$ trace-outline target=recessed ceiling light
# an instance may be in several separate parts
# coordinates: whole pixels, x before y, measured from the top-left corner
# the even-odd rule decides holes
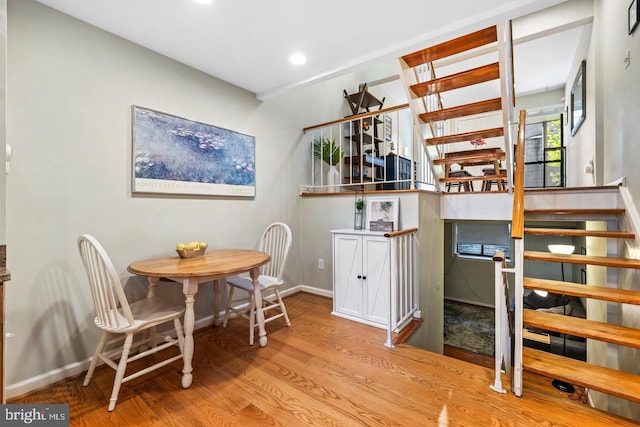
[[[297,65],[301,65],[306,63],[307,59],[305,55],[301,53],[294,53],[289,57],[289,61],[293,64]]]
[[[213,0],[193,0],[197,3],[204,4],[208,4],[213,3]]]

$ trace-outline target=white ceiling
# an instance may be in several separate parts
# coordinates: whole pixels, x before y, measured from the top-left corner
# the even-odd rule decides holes
[[[456,0],[455,4],[440,0],[326,0],[320,1],[298,0],[214,0],[212,4],[203,5],[191,0],[37,0],[44,4],[197,69],[255,93],[260,100],[274,97],[296,88],[351,71],[368,63],[397,57],[402,54],[559,3],[565,0]],[[309,60],[304,66],[293,66],[287,59],[295,50],[305,53]]]

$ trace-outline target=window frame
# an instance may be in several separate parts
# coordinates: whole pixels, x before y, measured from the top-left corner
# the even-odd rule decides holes
[[[489,222],[485,221],[479,222],[473,222],[457,221],[452,224],[452,243],[453,256],[462,259],[470,259],[480,261],[486,261],[493,262],[493,255],[495,254],[495,250],[489,254],[485,254],[485,247],[489,246],[504,247],[505,258],[507,262],[511,262],[511,255],[513,252],[513,242],[510,235],[511,229],[511,224],[506,222]],[[505,238],[508,243],[507,245],[501,244],[500,242],[488,243],[484,240],[490,240],[490,235],[485,238],[475,242],[469,241],[459,242],[459,237],[458,226],[461,224],[477,224],[486,227],[486,224],[495,224],[499,226],[506,225],[506,235],[501,237]],[[459,249],[460,244],[476,245],[480,246],[480,254],[468,253],[461,252]],[[492,232],[494,236],[495,226],[491,230],[485,229],[487,233]]]
[[[543,150],[542,160],[529,161],[525,160],[524,164],[525,188],[564,188],[566,185],[566,170],[564,138],[563,114],[560,114],[559,118],[549,119],[527,124],[526,126],[542,125],[542,152]],[[560,146],[556,147],[548,147],[548,131],[549,123],[558,121]],[[558,185],[550,185],[547,178],[548,174],[548,165],[560,163],[559,171],[560,173],[560,181]],[[527,173],[532,170],[531,166],[538,166],[542,164],[542,186],[536,186],[526,185],[527,181],[527,175],[537,177],[538,171]],[[559,159],[549,160],[548,152],[559,152]],[[534,139],[533,136],[525,139]]]

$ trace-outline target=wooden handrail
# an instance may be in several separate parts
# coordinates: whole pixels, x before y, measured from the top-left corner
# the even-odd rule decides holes
[[[524,145],[525,139],[526,111],[521,109],[519,116],[518,136],[516,154],[516,172],[514,181],[515,185],[514,190],[514,197],[512,215],[512,224],[511,237],[514,239],[522,239],[524,232]]]
[[[310,126],[302,129],[304,133],[311,130],[315,129],[329,126],[337,124],[349,122],[369,117],[388,112],[402,109],[409,108],[409,103],[403,104],[378,110],[359,114],[346,117],[342,119],[339,119],[328,122]]]
[[[407,234],[413,233],[418,231],[418,228],[409,228],[411,229],[406,229],[394,231],[392,232],[386,233],[385,232],[384,237],[390,238],[388,237],[397,237],[402,235]]]

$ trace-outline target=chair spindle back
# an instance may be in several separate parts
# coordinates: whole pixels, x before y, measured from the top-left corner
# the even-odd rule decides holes
[[[78,237],[78,248],[88,277],[99,326],[106,329],[113,328],[120,328],[133,325],[134,319],[121,283],[116,271],[107,253],[97,240],[92,236],[85,234]]]
[[[260,241],[259,250],[268,253],[271,257],[270,262],[261,267],[261,274],[275,277],[282,280],[292,240],[292,236],[290,228],[285,224],[281,222],[275,222],[268,227],[263,233]]]

